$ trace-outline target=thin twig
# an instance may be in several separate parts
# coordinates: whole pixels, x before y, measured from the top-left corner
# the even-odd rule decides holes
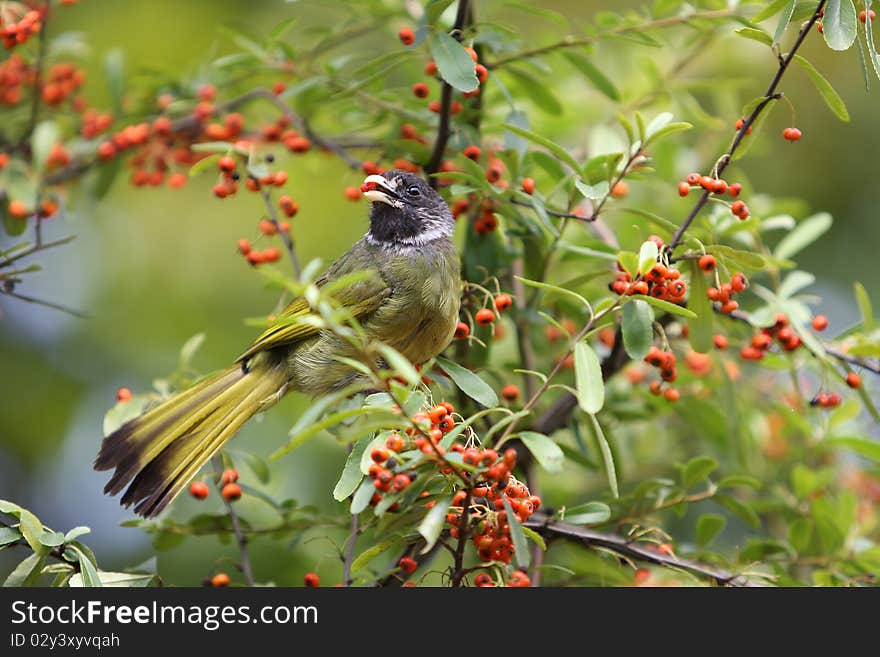
[[[453,588],[461,586],[466,573],[463,567],[464,553],[467,542],[468,533],[467,531],[470,518],[470,505],[472,497],[472,490],[469,485],[466,489],[466,496],[462,508],[461,518],[458,529],[458,541],[454,555],[453,575],[451,585]]]
[[[76,239],[76,236],[69,236],[53,241],[34,245],[7,258],[0,262],[0,269],[7,267],[20,259],[41,251],[43,251],[58,246],[66,244]]]
[[[715,177],[720,177],[729,164],[751,127],[770,103],[782,97],[777,89],[785,73],[805,39],[820,16],[826,0],[821,0],[811,18],[801,29],[796,40],[789,53],[783,58],[779,60],[779,67],[761,101],[754,109],[737,132],[729,149],[719,160],[714,171]],[[704,190],[688,215],[673,236],[667,248],[670,254],[680,245],[686,232],[696,217],[708,201],[711,194],[710,190]]]
[[[549,539],[560,538],[578,541],[588,546],[600,547],[626,557],[674,569],[685,570],[724,586],[741,587],[757,586],[745,576],[689,560],[649,549],[618,535],[599,532],[579,526],[550,520],[547,516],[536,512],[523,524]]]
[[[241,558],[241,569],[247,586],[253,587],[255,583],[253,572],[247,548],[248,539],[242,531],[241,525],[236,511],[232,503],[225,498],[222,494],[222,485],[221,481],[223,469],[223,465],[219,456],[214,456],[212,460],[214,468],[216,472],[215,485],[229,514],[232,527],[240,552]]]
[[[356,543],[359,532],[358,523],[358,514],[352,513],[350,523],[350,531],[346,547],[343,565],[343,583],[345,587],[350,587],[352,582],[351,573]]]
[[[436,188],[439,179],[430,175],[438,171],[442,161],[450,135],[451,108],[453,89],[451,85],[444,81],[442,86],[438,130],[431,155],[424,169],[425,173],[430,176],[429,180],[431,185]],[[460,42],[462,31],[465,27],[469,15],[468,8],[468,0],[459,0],[452,36]]]
[[[289,232],[282,230],[277,215],[270,193],[266,188],[261,186],[260,193],[266,207],[270,222],[273,224],[277,233],[281,238],[290,257],[297,279],[301,277],[301,270],[293,239]]]
[[[580,221],[590,221],[584,215],[550,209],[545,207],[544,212],[548,215],[558,218],[579,220]],[[537,212],[532,204],[515,198],[509,199],[512,204],[517,205],[535,210]]]
[[[15,291],[0,288],[0,294],[12,297],[22,301],[39,305],[54,309],[81,318],[89,318],[88,314],[63,305],[14,292]]]

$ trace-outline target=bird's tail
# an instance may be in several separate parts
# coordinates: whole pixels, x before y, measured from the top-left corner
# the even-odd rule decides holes
[[[148,517],[156,516],[173,500],[213,455],[256,413],[275,403],[286,391],[286,370],[283,360],[273,359],[265,352],[252,361],[253,367],[235,366],[209,377],[125,424],[104,439],[94,465],[96,470],[116,469],[104,492],[114,496],[128,486],[120,502],[127,507],[134,504],[134,513]]]

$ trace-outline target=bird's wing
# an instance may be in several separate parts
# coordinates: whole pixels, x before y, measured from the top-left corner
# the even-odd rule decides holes
[[[355,247],[347,256],[333,264],[330,268],[316,283],[320,288],[329,285],[334,288],[330,296],[342,307],[348,310],[355,318],[360,319],[375,311],[391,294],[391,289],[380,273],[368,258],[357,257],[363,255]],[[316,335],[319,331],[313,324],[300,321],[311,313],[311,308],[304,297],[297,297],[278,316],[274,321],[236,361],[242,362],[259,352],[290,344]],[[332,285],[334,282],[342,284],[337,288]],[[350,275],[352,282],[346,283]]]

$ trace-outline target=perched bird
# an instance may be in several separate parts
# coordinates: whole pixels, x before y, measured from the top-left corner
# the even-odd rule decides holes
[[[120,427],[104,439],[94,465],[96,470],[116,469],[104,492],[113,495],[128,487],[120,502],[146,518],[157,515],[174,499],[203,466],[253,415],[270,407],[291,389],[317,396],[354,384],[361,375],[339,358],[361,359],[353,345],[331,333],[294,320],[311,312],[307,300],[299,298],[292,301],[271,326],[227,370],[211,375]],[[416,364],[438,355],[450,343],[458,320],[460,297],[460,262],[451,238],[455,222],[444,199],[417,175],[393,169],[380,175],[368,175],[361,189],[371,203],[369,232],[329,267],[316,283],[320,286],[357,272],[365,272],[332,295],[357,318],[369,338],[388,344]]]

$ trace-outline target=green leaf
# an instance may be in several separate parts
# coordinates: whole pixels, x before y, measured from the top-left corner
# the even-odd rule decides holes
[[[439,537],[445,522],[445,517],[452,501],[452,496],[446,496],[436,500],[435,504],[428,512],[418,527],[418,531],[426,541],[426,545],[421,552],[423,555],[432,549]]]
[[[42,121],[36,125],[31,137],[31,147],[33,155],[33,161],[34,167],[38,172],[42,172],[45,168],[51,149],[59,142],[60,136],[60,132],[57,124],[53,121]]]
[[[504,71],[514,79],[517,85],[522,91],[522,96],[527,98],[543,111],[552,115],[560,115],[564,110],[563,105],[557,98],[550,85],[545,84],[544,79],[516,67],[508,66]]]
[[[651,145],[665,137],[675,133],[689,130],[694,127],[691,123],[685,122],[672,122],[650,133],[644,145],[647,146]]]
[[[547,436],[533,431],[522,431],[519,436],[523,443],[532,454],[540,465],[549,473],[554,474],[561,472],[564,462],[564,454],[560,447],[553,440]]]
[[[619,493],[616,470],[612,452],[610,446],[598,420],[595,415],[590,415],[594,430],[600,449],[609,484],[614,498],[619,498]]]
[[[831,111],[841,120],[845,122],[849,122],[850,118],[848,111],[844,102],[828,80],[818,72],[809,61],[799,55],[795,55],[795,59],[807,73],[816,88]]]
[[[834,437],[822,441],[819,445],[823,447],[848,449],[870,460],[880,463],[880,442],[875,441],[867,438],[855,437]]]
[[[351,568],[352,572],[359,570],[382,553],[386,551],[400,541],[396,540],[385,540],[377,543],[371,546],[357,556],[352,563]]]
[[[537,545],[543,550],[545,551],[547,550],[547,546],[542,536],[530,528],[522,525],[520,525],[521,530],[526,537]]]
[[[812,520],[807,518],[796,518],[789,526],[788,535],[788,539],[795,551],[799,553],[806,552],[809,548],[812,541],[814,529],[814,524]]]
[[[77,556],[80,567],[80,572],[82,576],[83,587],[101,587],[102,583],[98,574],[96,566],[85,552],[77,546],[71,546]]]
[[[576,525],[583,525],[598,524],[606,522],[611,517],[611,511],[609,506],[600,502],[589,502],[569,508],[566,508],[564,514],[560,518],[563,522]]]
[[[823,22],[823,36],[828,46],[833,50],[841,51],[846,50],[853,44],[857,35],[857,15],[852,0],[829,0],[825,7]]]
[[[760,270],[765,269],[768,265],[767,259],[762,255],[752,252],[733,248],[726,245],[714,244],[706,246],[706,251],[743,269]]]
[[[861,315],[863,328],[867,331],[873,330],[874,325],[874,320],[872,306],[870,298],[865,288],[861,282],[854,283],[854,291]]]
[[[695,533],[697,543],[700,547],[704,547],[710,543],[726,526],[726,518],[718,514],[710,514],[702,514],[697,521]]]
[[[475,63],[461,44],[446,32],[436,31],[428,39],[428,45],[432,56],[437,65],[438,71],[443,80],[458,90],[465,92],[474,91],[479,85],[475,70]]]
[[[736,34],[748,39],[754,40],[769,46],[773,43],[773,38],[763,30],[755,28],[746,27],[735,31]]]
[[[697,317],[695,313],[687,308],[658,298],[642,295],[632,295],[630,298],[634,300],[641,300],[663,311],[668,313],[693,319]]]
[[[0,526],[0,547],[16,542],[22,539],[22,535],[18,529],[13,527],[4,527]]]
[[[605,75],[588,59],[576,53],[569,51],[564,51],[564,55],[568,61],[584,75],[596,88],[600,92],[613,101],[618,102],[621,100],[620,93],[612,81]]]
[[[545,283],[524,278],[519,276],[513,277],[527,286],[548,291],[547,292],[565,295],[578,300],[592,315],[592,306],[583,296],[569,289]]]
[[[753,23],[758,23],[772,17],[784,9],[789,0],[775,0],[753,16],[749,21]]]
[[[21,562],[15,568],[4,581],[3,587],[14,587],[31,586],[36,582],[40,575],[46,559],[45,555],[35,553],[30,555]]]
[[[107,52],[104,61],[104,69],[111,100],[113,105],[114,115],[119,116],[124,115],[123,108],[123,99],[125,92],[125,60],[123,51],[117,47]]]
[[[65,535],[60,532],[48,530],[44,530],[40,538],[40,542],[42,545],[50,548],[59,546],[65,543]]]
[[[684,467],[682,473],[682,485],[686,490],[705,480],[719,466],[718,461],[708,456],[699,456],[689,460]]]
[[[107,436],[130,420],[140,415],[146,407],[155,397],[151,394],[135,394],[130,399],[116,404],[108,410],[104,417],[103,424],[104,435]]]
[[[85,535],[91,533],[91,528],[84,526],[77,526],[67,532],[64,537],[65,542],[70,542],[76,540],[80,536]]]
[[[507,515],[507,520],[510,530],[510,534],[514,549],[514,557],[518,566],[522,569],[528,568],[530,561],[530,552],[518,518],[513,511],[508,499],[506,495],[502,495],[502,499]]]
[[[205,333],[198,333],[187,340],[182,347],[179,354],[178,369],[184,371],[188,369],[194,356],[205,340]]]
[[[415,386],[419,384],[421,380],[421,376],[410,361],[396,350],[388,345],[381,343],[377,343],[377,347],[386,362],[396,375],[403,377],[410,386]]]
[[[570,153],[566,149],[552,141],[538,134],[531,131],[509,123],[505,123],[503,127],[507,130],[545,148],[555,155],[561,160],[570,166],[574,171],[580,171],[580,165]]]
[[[582,410],[590,414],[598,413],[604,405],[605,389],[599,358],[585,338],[575,345],[574,354],[574,362],[578,403]]]
[[[445,358],[439,357],[435,360],[439,366],[452,380],[460,390],[486,408],[498,406],[498,399],[494,390],[476,374],[452,361]]]
[[[351,515],[356,515],[362,512],[368,507],[372,497],[376,490],[371,479],[364,477],[360,485],[353,496],[349,511]]]
[[[652,269],[657,262],[659,251],[657,244],[651,240],[647,240],[641,245],[639,253],[639,263],[637,273],[641,274],[645,274]]]
[[[365,437],[356,443],[352,448],[348,456],[341,475],[333,491],[333,498],[341,502],[351,495],[356,489],[363,477],[361,470],[361,459],[368,445],[372,443],[372,437]]]
[[[791,20],[798,0],[789,0],[787,4],[782,11],[775,33],[773,40],[773,45],[778,44],[780,40],[789,24]]]
[[[43,525],[37,517],[32,513],[24,508],[20,508],[17,513],[19,520],[19,529],[28,544],[35,553],[41,554],[45,554],[49,551],[48,547],[41,542],[44,531]]]
[[[717,494],[712,498],[724,506],[749,526],[756,529],[762,525],[759,517],[751,507],[735,498],[724,494]]]
[[[814,215],[800,222],[794,230],[789,233],[779,242],[774,251],[774,257],[782,260],[787,259],[810,245],[830,229],[833,222],[830,214],[822,212]]]
[[[575,179],[574,183],[579,192],[586,198],[593,200],[601,199],[607,196],[610,192],[610,185],[608,181],[604,180],[594,185],[589,185],[579,179]]]
[[[634,360],[639,361],[647,354],[653,342],[653,312],[650,305],[640,300],[632,300],[625,303],[623,309],[621,327],[625,349],[628,355]]]

